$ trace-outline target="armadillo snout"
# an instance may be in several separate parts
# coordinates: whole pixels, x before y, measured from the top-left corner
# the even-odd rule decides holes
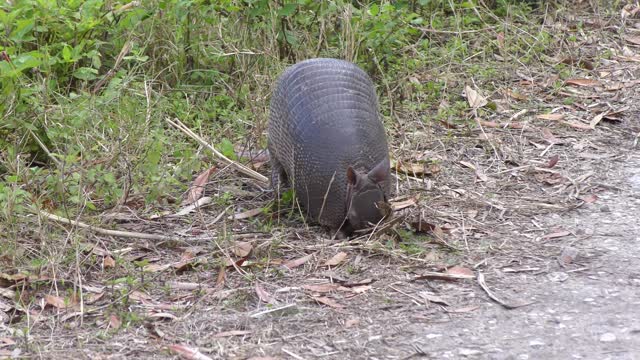
[[[348,220],[351,227],[355,230],[357,230],[370,227],[370,224],[377,224],[385,215],[384,210],[378,206],[378,203],[386,202],[384,193],[377,185],[375,189],[369,189],[358,192],[354,194],[351,200],[351,206],[348,212]]]

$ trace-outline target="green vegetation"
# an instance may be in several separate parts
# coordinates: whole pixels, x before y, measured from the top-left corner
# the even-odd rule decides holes
[[[273,81],[288,64],[310,57],[339,57],[359,63],[374,78],[380,92],[381,108],[393,137],[400,116],[404,125],[436,119],[465,123],[469,114],[460,93],[468,77],[480,83],[506,75],[484,64],[497,61],[507,70],[515,63],[534,63],[555,39],[525,20],[533,10],[529,2],[500,0],[492,2],[431,0],[363,1],[169,0],[133,2],[87,1],[17,0],[0,5],[0,210],[0,220],[3,228],[0,255],[16,256],[20,225],[36,207],[70,218],[100,213],[124,204],[142,213],[178,202],[194,175],[211,166],[210,156],[164,120],[177,118],[229,156],[234,158],[234,147],[263,148],[269,97]],[[225,193],[217,200],[222,207],[233,200]]]

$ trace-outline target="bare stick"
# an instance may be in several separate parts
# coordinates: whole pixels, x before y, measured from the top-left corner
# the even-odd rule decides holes
[[[88,229],[100,234],[122,237],[146,239],[150,240],[169,241],[178,240],[177,237],[168,236],[157,234],[153,234],[134,232],[122,231],[105,229],[91,225],[78,221],[72,220],[49,213],[43,210],[37,210],[38,213],[51,220],[62,223],[71,225],[82,228]]]
[[[243,165],[228,158],[223,154],[218,151],[212,146],[205,141],[200,137],[194,133],[185,125],[179,120],[177,118],[173,120],[167,118],[166,121],[173,126],[182,131],[187,135],[199,143],[213,152],[215,156],[219,158],[222,162],[230,165],[234,167],[241,173],[266,184],[269,182],[268,178],[257,172]]]

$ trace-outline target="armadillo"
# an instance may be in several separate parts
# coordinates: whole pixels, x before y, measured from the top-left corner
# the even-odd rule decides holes
[[[286,69],[277,82],[271,98],[268,128],[268,145],[271,167],[271,185],[277,197],[281,188],[292,187],[298,203],[311,221],[327,227],[341,238],[351,235],[353,231],[367,228],[389,214],[387,198],[390,192],[390,173],[389,150],[384,128],[378,108],[378,100],[372,80],[363,70],[353,63],[337,59],[317,58],[300,62]]]

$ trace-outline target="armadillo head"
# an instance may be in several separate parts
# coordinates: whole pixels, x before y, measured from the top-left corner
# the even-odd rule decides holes
[[[373,224],[377,223],[388,214],[388,207],[384,206],[387,202],[386,196],[383,187],[384,182],[388,181],[390,176],[390,167],[388,159],[385,159],[366,174],[356,171],[352,167],[348,167],[347,172],[348,192],[347,190],[347,219],[351,229],[356,230],[366,228]]]

